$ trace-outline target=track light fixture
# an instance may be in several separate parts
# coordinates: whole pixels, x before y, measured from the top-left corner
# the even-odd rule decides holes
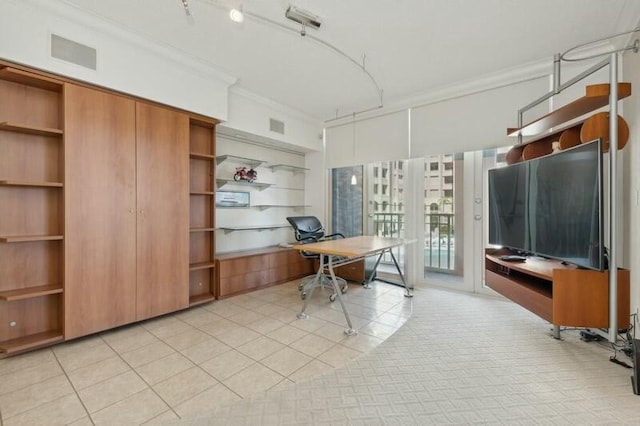
[[[242,23],[244,21],[244,17],[242,5],[237,9],[235,8],[231,9],[230,14],[229,12],[230,19],[234,22],[238,23]]]
[[[290,5],[287,9],[285,13],[285,17],[289,19],[302,25],[300,35],[304,37],[306,34],[306,28],[309,27],[315,29],[319,29],[321,25],[321,19],[317,16],[305,10],[298,8],[294,6]]]

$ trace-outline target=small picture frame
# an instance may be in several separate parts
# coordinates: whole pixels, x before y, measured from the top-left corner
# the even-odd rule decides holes
[[[250,192],[224,191],[217,191],[215,194],[216,208],[246,208],[250,207]]]

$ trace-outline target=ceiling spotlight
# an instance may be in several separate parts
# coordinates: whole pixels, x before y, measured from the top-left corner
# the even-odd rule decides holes
[[[188,2],[187,0],[181,0],[185,11],[185,13],[189,18],[191,15],[191,14]]]
[[[230,18],[233,22],[240,23],[244,22],[244,15],[242,11],[242,6],[240,6],[239,9],[232,9],[229,14]]]
[[[285,17],[289,19],[302,25],[303,26],[302,35],[304,35],[306,26],[315,29],[319,29],[321,25],[321,21],[320,17],[300,8],[290,5],[285,13]]]

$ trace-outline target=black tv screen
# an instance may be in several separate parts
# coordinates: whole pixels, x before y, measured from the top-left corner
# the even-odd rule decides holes
[[[489,243],[503,246],[525,252],[561,260],[586,268],[604,270],[602,191],[602,163],[601,144],[599,140],[515,165],[489,171]]]

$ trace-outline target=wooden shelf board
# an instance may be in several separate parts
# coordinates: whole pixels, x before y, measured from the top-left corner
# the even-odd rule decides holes
[[[246,165],[251,168],[255,168],[264,163],[264,161],[260,160],[230,155],[222,155],[216,157],[216,163],[219,164],[223,163],[224,161],[228,161],[240,164]]]
[[[189,269],[191,271],[203,269],[210,269],[215,267],[215,262],[213,261],[209,261],[205,262],[202,262],[190,264]]]
[[[190,228],[190,232],[211,232],[215,231],[216,228],[212,227],[199,227],[197,228]]]
[[[0,79],[36,87],[47,90],[59,92],[62,92],[63,83],[59,81],[46,77],[33,74],[11,67],[4,67],[0,69]]]
[[[189,297],[189,306],[191,307],[197,305],[202,304],[216,300],[215,299],[214,294],[207,293],[205,294],[198,295]]]
[[[24,236],[0,236],[0,242],[5,243],[31,242],[38,241],[43,241],[60,240],[64,239],[62,235],[28,235]]]
[[[215,158],[215,156],[210,154],[206,154],[194,152],[191,152],[190,154],[190,158],[200,159],[207,160],[214,160]]]
[[[44,345],[49,345],[54,343],[63,341],[64,339],[62,332],[58,331],[49,331],[23,337],[0,342],[0,352],[9,353],[18,352]]]
[[[190,195],[197,195],[212,196],[216,194],[212,191],[194,191],[190,192]]]
[[[0,186],[16,186],[39,187],[62,187],[65,185],[60,182],[33,182],[29,181],[11,180],[0,180]]]
[[[39,297],[48,295],[53,294],[58,294],[64,292],[60,285],[43,285],[45,286],[40,286],[4,291],[0,291],[0,300],[4,300],[8,302],[18,300]]]
[[[22,133],[45,136],[59,136],[63,134],[63,131],[60,129],[41,127],[26,125],[17,123],[7,122],[0,122],[0,130]]]
[[[609,104],[609,98],[608,94],[603,94],[592,96],[585,96],[574,101],[534,121],[527,124],[519,129],[512,129],[508,136],[518,136],[520,133],[523,136],[534,136],[543,133],[549,129],[570,121],[590,112],[594,111]],[[621,84],[618,99],[623,99],[631,95],[630,85]]]

